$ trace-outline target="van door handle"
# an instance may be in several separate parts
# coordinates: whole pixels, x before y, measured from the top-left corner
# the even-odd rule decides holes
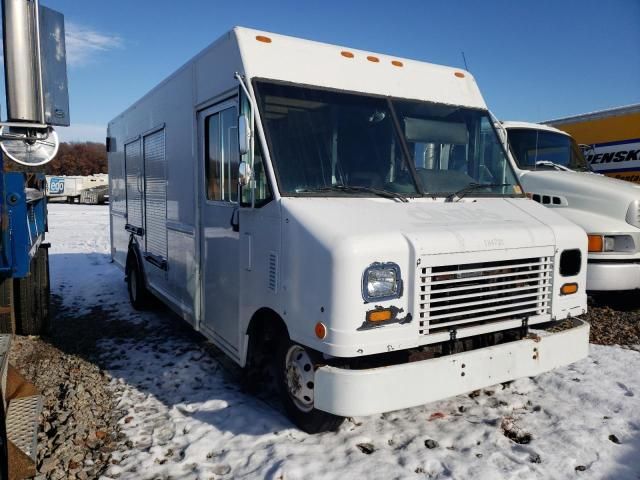
[[[236,207],[233,211],[230,222],[231,227],[234,232],[239,232],[239,209],[237,208]]]

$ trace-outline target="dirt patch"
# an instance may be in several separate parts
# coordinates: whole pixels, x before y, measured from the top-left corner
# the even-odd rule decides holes
[[[590,303],[587,314],[583,318],[590,322],[590,342],[603,345],[626,345],[631,346],[640,345],[640,311],[637,298],[628,295],[612,294],[610,295],[602,295],[590,298]],[[640,293],[635,295],[640,297]]]
[[[508,438],[514,442],[518,444],[529,444],[532,439],[532,435],[521,428],[517,424],[513,417],[508,416],[503,418],[501,425],[502,433]]]

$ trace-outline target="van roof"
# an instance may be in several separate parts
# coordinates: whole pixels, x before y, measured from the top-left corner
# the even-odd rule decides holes
[[[253,78],[265,78],[329,88],[440,103],[486,109],[486,105],[473,76],[468,71],[390,55],[371,52],[240,27],[235,27],[233,31],[238,41],[246,75]]]
[[[109,125],[137,107],[146,99],[159,91],[187,69],[193,69],[198,92],[201,80],[207,82],[208,71],[222,76],[217,83],[224,84],[227,89],[236,85],[230,65],[249,78],[262,78],[297,84],[416,100],[481,109],[488,109],[474,78],[468,71],[385,54],[381,54],[237,26],[217,39],[173,72],[112,120]]]

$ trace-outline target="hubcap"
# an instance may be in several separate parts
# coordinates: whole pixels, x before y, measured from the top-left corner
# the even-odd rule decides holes
[[[312,361],[305,349],[298,345],[293,345],[288,350],[285,361],[285,375],[289,394],[297,408],[303,411],[307,412],[313,409],[314,393],[314,370]]]

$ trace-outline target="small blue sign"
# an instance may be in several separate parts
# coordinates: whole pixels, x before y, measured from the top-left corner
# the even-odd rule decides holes
[[[49,192],[52,194],[60,194],[64,193],[64,188],[65,178],[54,177],[50,179],[49,188]]]

